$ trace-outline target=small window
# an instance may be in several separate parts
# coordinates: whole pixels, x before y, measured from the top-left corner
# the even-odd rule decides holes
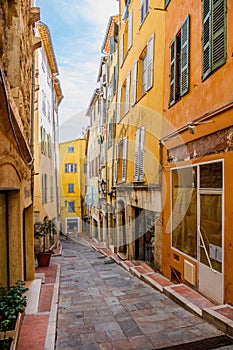
[[[75,203],[73,200],[72,202],[68,202],[68,212],[73,213],[75,212]]]
[[[77,172],[77,164],[71,163],[66,163],[65,166],[65,172],[68,173],[72,173]]]
[[[74,184],[68,184],[68,193],[74,193]]]
[[[74,147],[69,146],[68,149],[68,153],[74,153]]]
[[[149,0],[141,0],[140,9],[140,26],[143,23],[149,11]]]

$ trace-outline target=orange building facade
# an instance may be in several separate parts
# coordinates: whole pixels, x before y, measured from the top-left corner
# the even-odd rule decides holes
[[[166,29],[164,83],[164,119],[163,136],[161,140],[161,161],[163,172],[163,208],[162,217],[163,221],[162,246],[162,273],[173,280],[186,283],[211,299],[218,302],[233,303],[233,271],[231,262],[233,261],[233,236],[232,231],[233,209],[233,185],[231,171],[233,164],[233,99],[232,88],[233,66],[233,35],[233,3],[229,0],[204,0],[200,1],[168,0],[164,2],[166,7]]]

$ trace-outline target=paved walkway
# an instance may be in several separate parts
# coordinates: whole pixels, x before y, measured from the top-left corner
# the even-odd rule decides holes
[[[202,350],[220,349],[225,350],[233,350],[233,340],[224,334],[233,335],[233,307],[226,305],[215,305],[205,298],[185,285],[173,284],[163,276],[155,272],[144,263],[127,261],[122,260],[108,249],[80,235],[72,240],[64,240],[62,256],[52,258],[52,262],[48,268],[36,268],[36,279],[31,282],[28,297],[28,303],[17,350],[60,350],[77,349],[84,350],[100,349],[104,350],[113,349],[118,350],[131,349]]]
[[[106,350],[114,349],[119,350],[162,349],[173,346],[171,349],[182,349],[179,344],[186,344],[185,349],[216,349],[221,345],[233,343],[231,339],[224,336],[222,332],[209,323],[185,309],[160,292],[149,286],[109,259],[105,253],[93,250],[81,238],[78,245],[71,241],[63,241],[63,255],[57,260],[61,267],[56,348],[58,350],[78,349],[83,350],[95,350],[99,349]],[[139,268],[135,267],[135,274],[142,272]],[[233,349],[233,345],[229,345],[224,349]],[[207,347],[199,347],[206,344]]]

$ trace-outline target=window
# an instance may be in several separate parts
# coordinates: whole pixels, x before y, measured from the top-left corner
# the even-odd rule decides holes
[[[202,0],[203,15],[202,30],[202,49],[203,53],[202,60],[202,78],[204,79],[213,71],[218,68],[226,62],[226,0]]]
[[[143,23],[149,11],[149,0],[140,0],[140,26]]]
[[[41,151],[45,156],[47,153],[47,147],[46,136],[46,132],[44,127],[42,125],[40,129],[41,133]]]
[[[126,180],[127,161],[127,145],[128,141],[126,136],[124,139],[119,142],[117,149],[117,156],[118,160],[116,166],[117,164],[117,179],[120,181],[125,182]]]
[[[68,212],[72,213],[75,212],[75,203],[73,200],[72,202],[68,202]]]
[[[66,233],[72,233],[79,232],[80,224],[80,218],[66,218]]]
[[[129,111],[130,95],[130,71],[127,75],[126,81],[124,87],[125,87],[124,94],[124,114],[128,113]]]
[[[132,41],[133,37],[132,39],[133,33],[133,20],[132,11],[130,11],[128,21],[128,46],[127,44],[128,51],[132,46]]]
[[[52,139],[50,134],[47,134],[47,139],[48,153],[48,157],[51,158],[52,158]]]
[[[197,186],[197,180],[196,182],[197,174],[196,167],[188,167],[186,168],[176,169],[172,171],[172,246],[177,249],[195,258],[197,257]]]
[[[87,165],[88,164],[84,163],[84,174],[87,174]]]
[[[165,6],[164,4],[165,8],[166,10],[166,8],[170,2],[170,0],[165,0]]]
[[[134,63],[133,67],[132,80],[132,105],[134,105],[136,103],[137,99],[137,74],[138,66],[138,62],[137,59]]]
[[[119,45],[120,45],[119,51],[120,59],[120,66],[122,66],[124,58],[124,32],[120,37],[120,41]]]
[[[118,89],[117,102],[117,121],[119,122],[121,120],[121,116],[122,102],[122,89],[120,89],[122,88]]]
[[[42,92],[42,111],[45,116],[46,114],[46,95],[43,89]]]
[[[66,163],[65,166],[65,171],[66,173],[70,173],[77,172],[77,164],[71,163]]]
[[[47,191],[47,174],[42,174],[42,203],[45,204],[48,202]]]
[[[69,146],[68,149],[68,153],[74,153],[74,147],[73,146]]]
[[[49,101],[47,101],[47,117],[49,122],[51,122],[51,107]]]
[[[177,34],[173,40],[170,45],[170,106],[174,104],[178,100],[189,91],[189,30],[190,16],[188,15],[182,25],[180,30]]]
[[[199,250],[199,256],[200,262],[210,267],[214,270],[222,272],[222,246],[223,190],[223,161],[218,161],[210,163],[204,163],[193,166],[182,168],[172,170],[172,216],[172,247],[177,249],[197,259],[197,250]],[[198,235],[201,241],[199,242]]]
[[[144,144],[145,132],[145,128],[144,126],[140,128],[139,128],[136,133],[135,153],[134,176],[134,180],[135,182],[144,181]]]
[[[142,89],[141,87],[142,92],[142,96],[146,93],[147,87],[147,51],[144,56],[142,58]]]
[[[74,184],[68,184],[68,193],[74,193]]]
[[[50,177],[50,193],[51,203],[54,199],[54,182],[52,174]]]
[[[142,97],[153,85],[153,69],[154,63],[153,65],[154,57],[154,34],[153,34],[148,41],[147,45],[141,54],[138,62],[135,61],[133,67],[133,86],[132,90],[133,96],[132,96],[134,105],[136,103],[137,99],[138,98]],[[138,79],[137,77],[138,74]]]

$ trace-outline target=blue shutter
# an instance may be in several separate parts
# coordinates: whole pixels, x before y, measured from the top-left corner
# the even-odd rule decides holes
[[[188,15],[182,25],[181,30],[181,49],[180,70],[180,95],[182,96],[188,92],[189,88],[189,36],[190,20],[190,16]]]

